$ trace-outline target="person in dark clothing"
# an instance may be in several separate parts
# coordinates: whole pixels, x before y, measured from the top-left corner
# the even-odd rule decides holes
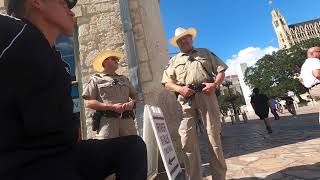
[[[146,147],[142,139],[137,136],[130,136],[106,140],[96,140],[78,141],[79,123],[73,119],[73,105],[71,95],[71,82],[69,66],[62,60],[60,55],[55,49],[55,41],[58,35],[68,35],[72,33],[75,20],[74,15],[70,9],[77,3],[73,0],[10,0],[7,12],[22,19],[0,14],[0,80],[1,84],[0,93],[0,121],[3,128],[0,132],[0,180],[99,180],[100,180],[115,172],[118,180],[147,180],[147,170]]]
[[[283,99],[284,100],[285,100],[286,107],[291,114],[295,117],[296,115],[296,110],[294,104],[294,99],[291,97],[287,95],[285,95]]]
[[[266,128],[268,132],[268,133],[272,133],[271,123],[269,119],[268,121],[269,107],[269,102],[268,104],[269,98],[265,95],[260,93],[258,88],[254,88],[253,90],[253,94],[251,98],[251,103],[254,110],[257,116],[259,116],[260,119],[264,121]]]

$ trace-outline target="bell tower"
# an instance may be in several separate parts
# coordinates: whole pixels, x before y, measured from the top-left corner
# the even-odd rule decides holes
[[[274,28],[277,35],[279,46],[280,49],[285,49],[290,48],[293,44],[291,36],[291,33],[287,23],[284,17],[281,15],[279,10],[277,9],[275,9],[271,11],[272,17],[272,23]]]

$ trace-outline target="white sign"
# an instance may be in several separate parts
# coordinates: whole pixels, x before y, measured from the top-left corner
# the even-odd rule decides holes
[[[162,112],[160,108],[158,107],[145,105],[145,113],[152,117],[151,120],[152,129],[153,129],[156,139],[160,152],[169,180],[176,180],[176,178],[182,171],[172,142],[170,134],[168,129]]]
[[[148,180],[153,180],[158,174],[158,156],[159,152],[157,142],[151,125],[152,117],[150,111],[150,106],[146,105],[144,109],[143,130],[143,138],[147,148],[148,168],[147,176]]]

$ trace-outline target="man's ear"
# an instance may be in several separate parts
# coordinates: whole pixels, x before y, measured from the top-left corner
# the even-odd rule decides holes
[[[30,8],[36,9],[40,10],[38,9],[42,9],[43,5],[43,1],[45,0],[25,0],[29,2],[26,3],[28,4]]]

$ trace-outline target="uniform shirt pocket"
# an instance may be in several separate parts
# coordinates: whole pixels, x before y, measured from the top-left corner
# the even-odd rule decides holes
[[[195,60],[199,62],[206,72],[207,71],[209,73],[213,72],[212,71],[212,65],[207,58],[201,57],[195,57]]]
[[[114,94],[116,91],[114,87],[114,84],[111,82],[107,82],[105,83],[96,85],[98,86],[98,88],[99,94],[102,100],[105,101],[111,98],[112,94]]]
[[[173,68],[174,68],[175,72],[176,80],[177,83],[185,84],[185,80],[187,73],[187,69],[186,64],[185,62],[181,62],[176,64],[175,64]]]

